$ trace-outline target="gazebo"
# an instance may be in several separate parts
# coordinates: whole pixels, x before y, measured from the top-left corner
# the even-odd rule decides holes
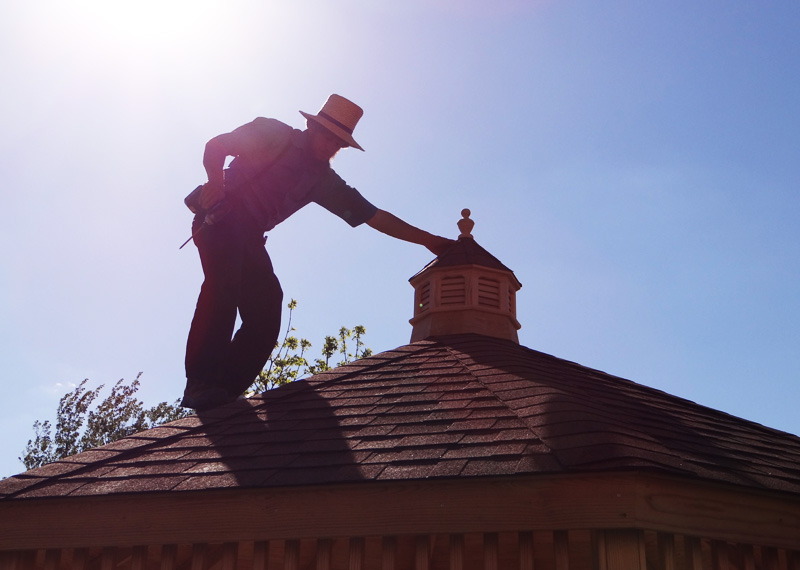
[[[406,569],[643,570],[699,569],[800,570],[800,439],[621,378],[521,346],[517,339],[516,294],[521,286],[511,270],[476,243],[466,211],[457,243],[411,279],[415,291],[411,343],[217,409],[180,420],[0,481],[0,570],[189,570]]]

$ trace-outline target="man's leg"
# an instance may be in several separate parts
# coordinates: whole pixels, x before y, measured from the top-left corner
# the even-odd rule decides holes
[[[205,277],[200,293],[188,337],[185,362],[187,379],[187,385],[184,402],[187,407],[200,407],[191,404],[203,404],[207,400],[222,402],[228,398],[225,377],[231,339],[236,320],[237,308],[241,295],[242,269],[244,254],[240,232],[236,224],[222,223],[206,227],[196,235],[195,241],[198,248]]]
[[[243,264],[239,313],[242,323],[233,340],[228,355],[226,382],[228,390],[234,395],[239,395],[249,388],[257,376],[262,370],[276,344],[279,335],[283,294],[278,279],[274,273],[272,264],[261,239],[256,243],[248,241]]]

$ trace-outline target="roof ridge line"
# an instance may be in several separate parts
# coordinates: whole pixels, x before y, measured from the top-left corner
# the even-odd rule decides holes
[[[520,416],[516,410],[509,406],[507,401],[502,398],[465,363],[459,352],[451,346],[444,343],[440,343],[447,351],[453,355],[465,369],[469,375],[485,388],[497,401],[503,404],[505,408],[521,421],[526,427],[549,451],[551,457],[555,461],[564,469],[567,467],[561,463],[555,451],[536,431],[525,418]]]

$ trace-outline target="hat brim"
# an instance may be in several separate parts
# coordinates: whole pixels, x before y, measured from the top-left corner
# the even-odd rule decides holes
[[[354,139],[352,135],[337,125],[327,120],[323,117],[319,117],[302,111],[298,111],[308,120],[310,120],[326,129],[335,135],[343,141],[349,146],[364,151],[364,150]]]

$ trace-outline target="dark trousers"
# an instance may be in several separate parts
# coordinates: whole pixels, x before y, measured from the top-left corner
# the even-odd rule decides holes
[[[233,398],[243,393],[252,383],[264,366],[276,343],[279,334],[283,293],[264,245],[263,234],[248,224],[241,213],[231,212],[226,218],[212,225],[204,227],[195,237],[205,277],[200,293],[188,338],[185,362],[188,392],[222,388]],[[240,329],[233,335],[237,313],[241,319]],[[193,228],[195,232],[201,225],[197,218]]]

